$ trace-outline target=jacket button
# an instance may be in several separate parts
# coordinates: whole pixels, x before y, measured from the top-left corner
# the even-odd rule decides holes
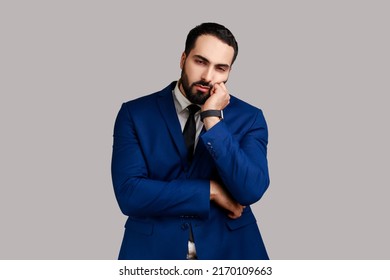
[[[184,223],[181,225],[181,229],[183,230],[187,230],[189,228],[189,224],[188,223]]]

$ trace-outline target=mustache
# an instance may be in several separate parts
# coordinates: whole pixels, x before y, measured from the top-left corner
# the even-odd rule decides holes
[[[199,82],[194,82],[192,85],[192,86],[199,85],[211,88],[213,87],[213,84],[203,81],[197,81]]]
[[[192,86],[200,85],[203,86],[211,88],[209,89],[213,88],[214,84],[209,83],[204,81],[200,81],[192,83]],[[226,84],[228,80],[226,80],[222,83]]]

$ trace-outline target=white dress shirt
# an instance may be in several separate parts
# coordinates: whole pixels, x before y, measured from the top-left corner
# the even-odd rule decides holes
[[[181,92],[179,88],[179,83],[178,81],[173,91],[173,95],[174,103],[178,117],[181,127],[182,133],[186,123],[189,116],[189,111],[187,107],[192,104]],[[196,148],[199,138],[200,133],[203,127],[203,124],[200,119],[200,110],[195,113],[196,133],[194,149]],[[187,259],[196,259],[196,250],[194,242],[188,241],[188,250]]]

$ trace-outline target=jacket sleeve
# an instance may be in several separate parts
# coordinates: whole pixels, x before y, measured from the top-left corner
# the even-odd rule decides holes
[[[217,124],[201,136],[201,138],[215,162],[220,176],[225,186],[237,202],[243,205],[249,205],[259,200],[269,186],[269,179],[267,159],[267,154],[268,132],[266,123],[262,113],[259,109],[252,124],[240,140],[233,136],[223,120]]]
[[[210,204],[210,184],[208,180],[194,180],[180,179],[168,181],[154,180],[150,178],[148,172],[143,152],[140,145],[134,123],[126,105],[127,104],[123,104],[116,119],[114,129],[113,152],[111,166],[112,179],[116,198],[121,210],[125,215],[132,216],[190,216],[207,217],[209,212]]]

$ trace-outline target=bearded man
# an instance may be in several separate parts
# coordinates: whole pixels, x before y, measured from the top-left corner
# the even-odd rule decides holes
[[[254,215],[250,206],[262,197],[269,184],[267,157],[268,129],[261,110],[229,94],[226,83],[238,52],[238,45],[232,33],[225,27],[216,23],[203,23],[190,31],[187,37],[185,49],[180,58],[181,76],[177,82],[173,82],[161,91],[124,103],[119,112],[115,123],[112,162],[112,175],[114,190],[120,209],[128,217],[118,259],[269,259]]]

